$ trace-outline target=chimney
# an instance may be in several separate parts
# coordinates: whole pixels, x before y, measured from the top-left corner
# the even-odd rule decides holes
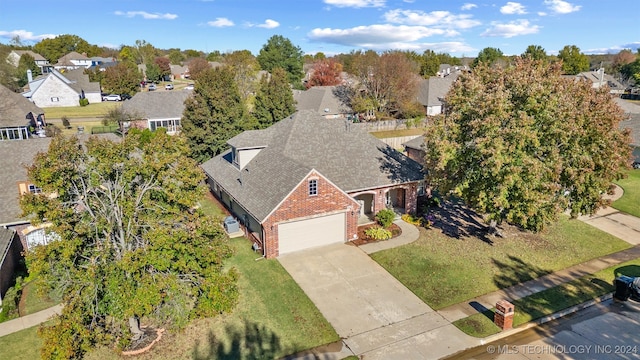
[[[27,71],[27,75],[28,81],[29,83],[33,81],[32,72],[29,68]]]

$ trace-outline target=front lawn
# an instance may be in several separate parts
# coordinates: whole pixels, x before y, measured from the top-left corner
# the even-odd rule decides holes
[[[0,358],[4,359],[19,360],[25,360],[40,359],[40,349],[43,344],[42,340],[38,337],[37,332],[38,327],[32,327],[1,337],[0,338]]]
[[[420,238],[414,243],[372,254],[372,258],[379,263],[419,297],[434,309],[440,309],[499,289],[508,287],[580,263],[608,254],[629,248],[629,244],[580,221],[563,216],[556,224],[550,226],[539,234],[520,232],[510,232],[503,238],[492,238],[493,244],[474,236],[451,237],[436,228],[427,230],[420,228]]]
[[[604,269],[592,275],[587,275],[569,282],[515,301],[513,301],[515,312],[512,326],[516,327],[529,322],[599,297],[614,291],[613,281],[618,275],[623,275],[636,277],[640,275],[640,259],[636,259]],[[494,308],[481,313],[475,314],[455,322],[454,325],[469,335],[482,338],[498,333],[500,329],[493,324]]]
[[[615,182],[624,189],[623,197],[614,202],[611,206],[616,209],[631,215],[638,217],[640,217],[640,169],[633,169],[628,172],[628,177]]]
[[[101,118],[110,110],[121,104],[120,102],[99,102],[101,103],[90,104],[86,106],[58,107],[51,107],[43,108],[45,114],[45,118],[47,121],[51,119],[61,119],[64,115],[70,119],[77,118]]]

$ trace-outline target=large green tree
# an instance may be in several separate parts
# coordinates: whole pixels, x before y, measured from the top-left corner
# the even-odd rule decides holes
[[[568,208],[572,215],[591,214],[606,202],[601,197],[609,188],[613,180],[621,178],[629,166],[630,152],[630,138],[628,132],[620,130],[618,124],[625,116],[605,89],[592,89],[590,83],[561,77],[560,64],[550,64],[525,58],[516,58],[514,64],[504,69],[480,65],[470,74],[461,75],[446,97],[447,114],[436,119],[426,134],[426,166],[429,170],[428,183],[445,195],[452,191],[481,213],[487,215],[487,220],[499,223],[505,221],[533,230],[540,230]]]
[[[260,66],[255,57],[247,50],[240,50],[225,55],[224,61],[226,65],[230,67],[234,74],[234,77],[239,90],[244,100],[247,101],[253,93],[255,93],[256,84],[258,81],[257,76]]]
[[[57,63],[58,59],[67,54],[74,51],[80,53],[86,53],[88,57],[97,56],[101,53],[101,49],[98,46],[89,44],[87,41],[76,35],[64,34],[66,35],[60,35],[54,38],[44,39],[34,45],[33,50],[41,55],[45,58],[52,64]]]
[[[21,201],[23,211],[36,225],[48,218],[52,235],[48,244],[35,246],[26,253],[30,274],[43,288],[61,293],[64,306],[61,314],[41,327],[40,332],[44,339],[42,358],[79,358],[94,346],[105,345],[123,348],[141,337],[140,321],[155,327],[182,328],[193,318],[210,317],[233,308],[237,298],[236,271],[223,271],[223,262],[232,252],[218,221],[206,216],[197,209],[198,200],[204,195],[203,174],[198,165],[186,156],[187,146],[185,139],[158,131],[142,137],[140,133],[132,133],[120,142],[91,138],[82,147],[76,138],[54,137],[47,153],[38,154],[28,172],[29,178],[44,194],[26,194]]]
[[[280,35],[273,35],[260,50],[257,60],[263,70],[270,72],[275,68],[283,68],[287,73],[289,81],[294,87],[299,88],[302,86],[301,81],[303,75],[303,52],[299,47],[294,45],[290,40]]]
[[[197,162],[203,162],[227,149],[226,141],[247,128],[247,111],[241,95],[235,82],[233,70],[226,66],[204,70],[198,76],[195,89],[192,96],[185,101],[185,108],[181,124],[183,133],[188,139],[191,149],[191,155]]]
[[[15,67],[8,61],[0,61],[0,84],[5,86],[13,91],[17,91],[21,88],[17,83],[17,79],[15,76]],[[7,59],[12,49],[8,46],[0,43],[0,59]]]
[[[558,58],[562,60],[562,69],[564,74],[571,75],[575,75],[589,70],[589,57],[581,52],[577,46],[573,45],[567,45],[562,49],[558,52]]]
[[[270,76],[264,75],[261,80],[256,96],[252,116],[254,120],[254,127],[261,128],[266,128],[292,114],[295,112],[295,102],[292,91],[289,85],[286,73],[283,69],[275,68]]]
[[[135,64],[131,62],[119,62],[117,65],[107,68],[102,79],[102,87],[105,91],[118,94],[135,94],[137,91],[140,83],[142,79],[142,75]]]
[[[485,64],[492,65],[499,63],[504,59],[504,53],[498,48],[488,47],[483,49],[479,52],[477,57],[473,60],[472,65],[473,68],[481,64]]]
[[[542,46],[538,45],[529,45],[521,56],[522,57],[528,57],[535,60],[547,61],[548,57],[545,50]]]
[[[41,70],[39,66],[36,65],[35,60],[30,54],[26,53],[20,57],[18,66],[16,70],[16,74],[18,79],[18,85],[22,87],[28,83],[28,78],[27,71],[31,70],[33,78],[41,74]]]

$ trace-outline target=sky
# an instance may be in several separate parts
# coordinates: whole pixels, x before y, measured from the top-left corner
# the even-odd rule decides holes
[[[460,57],[474,57],[485,47],[499,48],[506,56],[522,54],[529,45],[540,45],[550,54],[556,54],[566,45],[575,45],[586,54],[617,53],[622,49],[635,50],[640,47],[640,0],[524,0],[520,1],[446,0],[143,0],[110,0],[82,2],[65,0],[48,1],[0,0],[0,43],[9,44],[17,35],[23,44],[32,45],[45,38],[66,34],[78,35],[91,44],[116,48],[143,40],[160,49],[192,49],[206,52],[219,51],[223,53],[239,50],[250,50],[255,56],[273,35],[280,35],[288,39],[305,54],[323,53],[328,56],[360,50],[407,50],[421,53],[427,49]]]

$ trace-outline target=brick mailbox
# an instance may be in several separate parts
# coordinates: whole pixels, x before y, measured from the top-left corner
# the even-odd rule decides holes
[[[501,300],[496,303],[496,310],[494,316],[494,322],[497,326],[503,330],[507,330],[512,328],[513,323],[514,309],[514,305],[509,302],[505,300]]]

